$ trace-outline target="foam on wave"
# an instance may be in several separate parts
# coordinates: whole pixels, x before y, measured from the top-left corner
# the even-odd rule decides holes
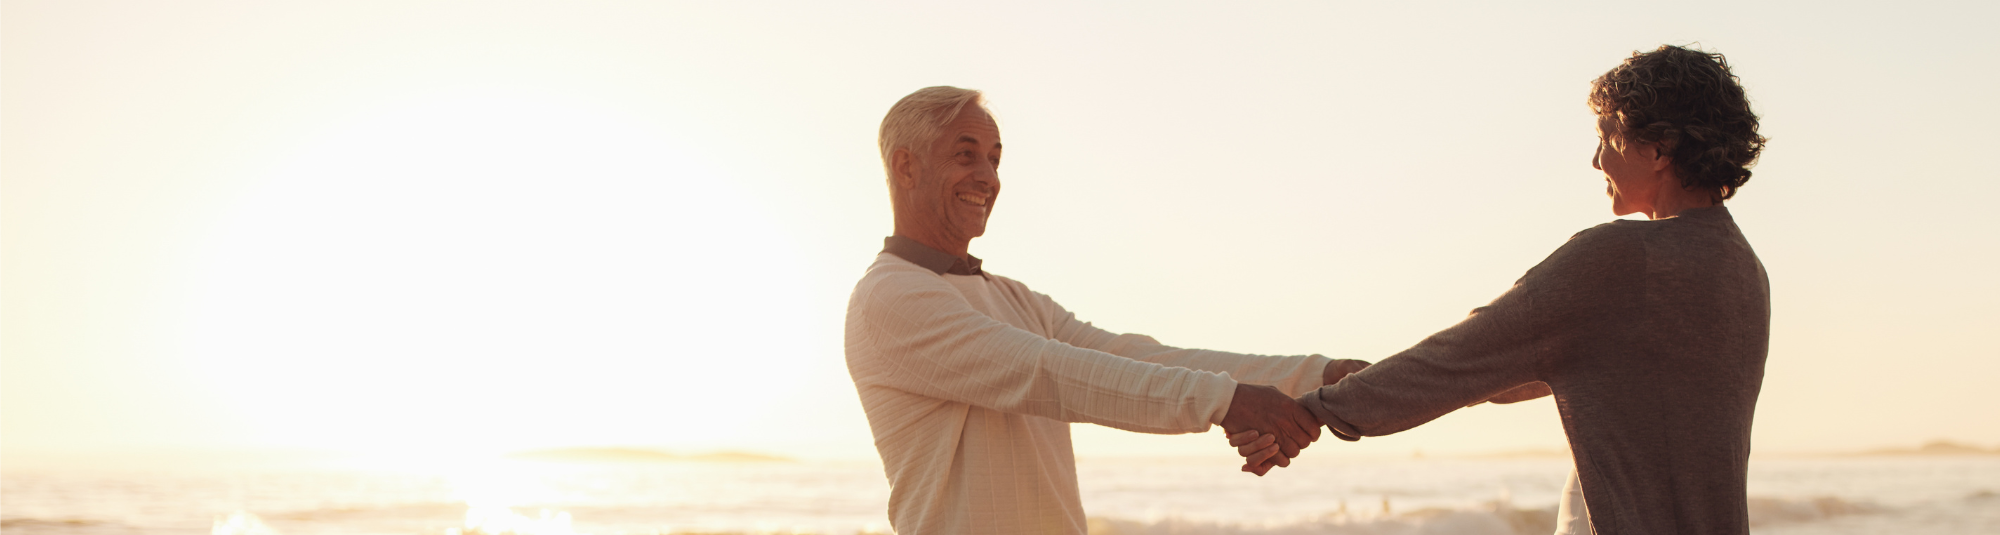
[[[1089,535],[1539,535],[1553,532],[1555,509],[1516,509],[1497,504],[1478,509],[1427,509],[1398,514],[1367,517],[1338,514],[1298,522],[1250,525],[1172,518],[1151,521],[1095,517],[1088,520]],[[1765,526],[1819,522],[1842,516],[1887,513],[1888,507],[1824,496],[1800,499],[1750,498],[1748,503],[1752,526]],[[468,515],[467,528],[447,530],[447,535],[584,535],[572,530],[569,513],[544,511],[540,518],[512,516],[493,511],[476,511]],[[216,519],[212,535],[281,535],[251,513],[237,513]],[[7,522],[9,529],[27,528],[39,521],[16,519]],[[834,533],[868,533],[867,529]]]

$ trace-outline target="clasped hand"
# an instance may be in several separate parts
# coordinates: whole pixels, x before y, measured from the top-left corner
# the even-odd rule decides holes
[[[1230,441],[1246,458],[1245,470],[1261,476],[1273,466],[1289,466],[1289,461],[1320,437],[1320,422],[1298,402],[1273,386],[1240,384],[1236,388],[1230,407],[1221,424]]]
[[[1230,443],[1246,461],[1241,470],[1261,476],[1276,467],[1289,467],[1291,459],[1297,457],[1304,448],[1319,439],[1321,422],[1295,400],[1273,387],[1239,384],[1222,425]],[[1331,385],[1348,375],[1368,367],[1371,363],[1355,360],[1334,360],[1327,365],[1323,374],[1323,384]]]

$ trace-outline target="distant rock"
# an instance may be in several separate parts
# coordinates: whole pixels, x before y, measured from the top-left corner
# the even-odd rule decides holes
[[[684,459],[696,461],[715,462],[795,462],[795,460],[785,457],[745,452],[727,451],[709,453],[685,456]]]
[[[728,451],[688,455],[677,454],[658,450],[634,448],[563,448],[521,452],[508,455],[508,459],[551,462],[590,463],[646,463],[669,462],[792,462],[790,458],[753,453]]]
[[[1987,450],[1974,446],[1939,440],[1931,442],[1914,449],[1906,448],[1893,448],[1872,450],[1861,453],[1860,455],[1875,456],[1939,455],[1957,456],[1970,455],[2000,455],[2000,449]]]

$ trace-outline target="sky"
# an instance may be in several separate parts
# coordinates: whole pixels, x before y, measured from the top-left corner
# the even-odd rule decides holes
[[[1494,297],[1576,231],[1614,219],[1589,157],[1596,144],[1587,83],[1636,50],[1692,44],[1728,55],[1771,141],[1752,179],[1728,206],[1771,274],[1774,331],[1752,440],[1757,453],[1847,451],[1945,440],[2000,447],[1991,378],[2000,377],[1999,243],[1986,209],[2000,193],[1996,143],[2000,4],[1986,3],[1636,3],[1189,3],[149,2],[13,1],[0,6],[0,450],[13,459],[47,453],[281,449],[440,455],[576,446],[641,446],[683,451],[744,450],[806,458],[873,459],[871,436],[843,360],[841,336],[847,295],[892,228],[874,132],[891,103],[921,86],[953,85],[986,91],[1007,145],[1004,196],[972,254],[1102,327],[1188,347],[1380,360],[1449,325]],[[1310,449],[1309,455],[1463,454],[1565,447],[1552,402],[1466,408],[1408,433]],[[1230,455],[1220,434],[1140,435],[1077,424],[1079,456]]]

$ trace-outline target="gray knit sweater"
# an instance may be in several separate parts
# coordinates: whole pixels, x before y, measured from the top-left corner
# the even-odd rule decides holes
[[[1578,233],[1491,304],[1475,309],[1466,320],[1364,370],[1300,398],[1302,402],[1342,438],[1385,435],[1402,431],[1522,385],[1544,381],[1553,392],[1577,465],[1592,522],[1598,534],[1748,534],[1745,479],[1753,413],[1768,351],[1770,307],[1767,274],[1725,207],[1688,210],[1673,218],[1653,221],[1615,221]]]

